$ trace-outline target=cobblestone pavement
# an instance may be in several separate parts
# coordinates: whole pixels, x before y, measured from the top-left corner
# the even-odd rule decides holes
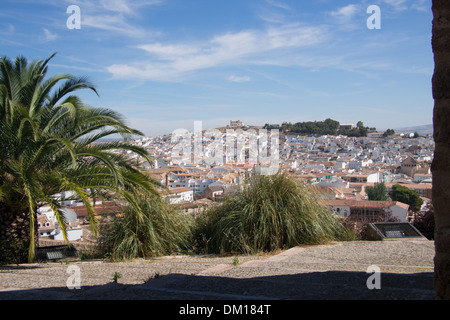
[[[219,257],[215,256],[175,256],[121,263],[113,263],[102,261],[72,261],[0,267],[0,300],[186,300],[430,300],[434,299],[433,276],[434,242],[425,240],[406,240],[404,241],[346,242],[325,245],[298,247],[272,255],[238,256]],[[369,290],[368,284],[380,284],[380,289]],[[116,284],[113,280],[114,272],[121,275]],[[80,285],[80,289],[69,290],[68,286]],[[378,268],[371,271],[370,266]]]

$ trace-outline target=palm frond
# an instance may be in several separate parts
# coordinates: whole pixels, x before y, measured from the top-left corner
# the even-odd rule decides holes
[[[86,77],[77,77],[66,74],[55,75],[47,79],[48,63],[56,55],[52,54],[48,59],[29,62],[25,57],[18,57],[13,61],[6,57],[0,58],[0,202],[12,210],[29,212],[30,218],[36,220],[36,204],[44,201],[51,206],[66,238],[64,215],[59,211],[58,203],[51,199],[54,194],[64,191],[75,191],[86,206],[93,231],[97,231],[97,221],[95,211],[89,200],[89,193],[99,195],[113,194],[134,208],[139,219],[143,219],[143,214],[140,204],[137,200],[138,195],[151,195],[156,197],[156,182],[140,172],[137,164],[117,150],[129,151],[147,161],[151,162],[151,156],[142,148],[133,146],[125,142],[109,143],[99,143],[99,139],[118,134],[125,139],[131,136],[142,135],[140,131],[130,128],[121,114],[106,108],[96,108],[86,105],[74,93],[80,90],[89,90],[98,95],[96,88]],[[34,243],[30,243],[29,256],[31,260]],[[35,232],[33,224],[28,231]],[[31,239],[35,242],[34,233]]]

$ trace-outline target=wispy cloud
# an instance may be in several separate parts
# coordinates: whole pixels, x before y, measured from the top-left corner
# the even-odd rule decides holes
[[[228,81],[231,82],[236,82],[240,83],[241,82],[250,82],[251,80],[252,79],[248,76],[240,76],[232,75],[228,77]]]
[[[83,27],[90,27],[94,28],[108,31],[121,34],[132,37],[142,37],[145,33],[144,29],[136,26],[130,25],[123,16],[119,15],[83,15],[82,24]]]
[[[265,0],[267,1],[265,2],[274,7],[283,9],[288,10],[292,10],[292,8],[288,5],[280,1],[276,0]]]
[[[72,65],[62,64],[50,63],[51,66],[66,69],[71,69],[79,71],[96,72],[108,72],[104,69],[99,68],[85,67]]]
[[[273,11],[269,10],[264,10],[264,12],[259,15],[259,18],[264,21],[273,24],[280,24],[285,23],[286,19],[285,15],[283,14],[277,13]]]
[[[266,0],[262,2],[259,8],[259,18],[262,20],[271,24],[284,24],[288,22],[288,17],[291,13],[295,13],[295,10],[290,6],[285,3],[278,0]]]
[[[331,12],[330,15],[335,18],[340,22],[341,22],[345,23],[350,21],[355,15],[359,10],[358,6],[354,4],[351,4]]]
[[[100,5],[105,9],[109,11],[118,12],[124,14],[128,14],[133,13],[133,9],[129,6],[132,4],[128,1],[120,0],[110,0],[106,1],[104,0],[100,0]]]
[[[191,54],[195,54],[200,50],[192,45],[164,45],[160,43],[155,43],[153,44],[140,45],[136,47],[141,49],[162,59],[167,60],[171,60],[175,59],[180,56]]]
[[[348,6],[357,6],[360,11],[364,11],[370,5],[376,5],[380,6],[381,10],[384,12],[399,14],[403,14],[406,11],[413,10],[423,12],[431,11],[431,0],[362,0],[360,4],[352,4]]]
[[[398,10],[404,10],[408,9],[407,2],[408,4],[408,0],[382,0],[382,2],[391,6],[395,9]]]
[[[430,10],[430,4],[428,0],[417,0],[419,1],[415,1],[411,6],[412,9],[422,12],[426,12]]]
[[[80,0],[66,0],[66,3],[74,5],[78,5],[82,10],[82,11],[92,13],[98,12],[102,12],[106,11],[119,13],[125,15],[134,15],[138,14],[140,10],[144,7],[164,4],[166,0],[100,0],[96,1]]]
[[[0,25],[0,31],[2,34],[3,35],[13,35],[16,29],[14,25],[10,23],[8,23],[4,25]]]
[[[45,35],[41,36],[41,41],[46,42],[50,42],[55,40],[59,37],[57,35],[53,33],[49,30],[47,28],[43,28],[44,34]]]
[[[329,16],[331,17],[333,23],[338,25],[340,29],[347,31],[356,29],[361,27],[361,21],[365,21],[363,18],[359,19],[358,15],[362,13],[362,6],[358,4],[349,4],[349,5],[339,8],[333,11],[329,12]]]
[[[165,0],[102,0],[98,1],[76,0],[65,0],[68,4],[80,6],[82,14],[82,26],[89,27],[112,32],[130,37],[143,37],[149,34],[155,34],[139,25],[133,23],[133,19],[140,15],[141,10],[145,7],[158,5],[162,5]]]
[[[261,60],[262,56],[267,57],[271,53],[281,50],[297,49],[314,45],[323,42],[327,36],[320,27],[305,27],[297,25],[288,25],[283,27],[271,28],[264,31],[246,30],[238,32],[218,35],[207,41],[196,45],[170,44],[165,45],[158,43],[137,46],[141,49],[151,54],[151,59],[137,62],[133,65],[127,64],[118,64],[110,66],[108,70],[117,78],[135,78],[167,80],[175,78],[184,73],[226,65],[254,64]],[[275,56],[273,61],[279,60]],[[264,64],[269,64],[266,59]]]

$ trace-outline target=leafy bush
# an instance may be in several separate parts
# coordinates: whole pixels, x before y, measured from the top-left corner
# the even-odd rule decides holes
[[[225,199],[222,204],[212,207],[198,222],[199,229],[196,234],[196,241],[207,251],[213,253],[240,253],[249,254],[264,251],[270,251],[281,250],[303,244],[318,244],[333,241],[354,239],[354,235],[343,225],[342,220],[324,206],[304,187],[299,184],[285,172],[272,176],[252,176],[241,190]]]
[[[428,203],[426,209],[420,213],[417,214],[415,219],[413,223],[414,227],[421,232],[423,236],[430,240],[434,240],[435,221],[434,214],[434,210],[433,205],[430,203]]]

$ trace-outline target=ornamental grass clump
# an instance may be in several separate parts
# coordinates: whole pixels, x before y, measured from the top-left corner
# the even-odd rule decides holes
[[[304,244],[319,244],[334,241],[353,240],[355,235],[343,225],[342,220],[327,208],[319,203],[318,199],[294,179],[284,172],[271,176],[255,175],[249,178],[239,191],[228,197],[220,204],[210,209],[202,220],[200,231],[197,235],[197,239],[203,239],[204,245],[210,253],[220,253],[228,252],[248,254],[281,250]]]
[[[149,258],[157,256],[164,256],[176,253],[185,252],[190,250],[191,237],[191,230],[193,221],[191,217],[183,213],[160,197],[153,196],[139,198],[138,202],[143,214],[138,214],[133,206],[128,206],[123,210],[123,214],[115,218],[112,223],[106,225],[102,232],[99,240],[100,246],[104,256],[108,256],[114,261],[123,261],[132,260],[138,258]]]

